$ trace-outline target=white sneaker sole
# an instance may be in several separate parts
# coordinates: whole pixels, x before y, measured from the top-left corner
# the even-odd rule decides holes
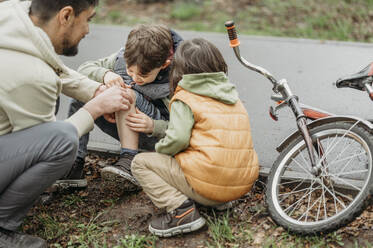
[[[88,184],[86,179],[77,179],[75,180],[57,180],[53,185],[59,188],[67,189],[68,188],[86,188]]]
[[[174,236],[180,234],[187,233],[198,230],[204,226],[206,222],[204,218],[202,217],[200,217],[200,218],[190,223],[189,223],[179,226],[165,230],[160,230],[153,228],[150,224],[149,227],[149,231],[153,234],[160,237],[169,237]]]
[[[123,187],[128,191],[133,191],[138,190],[139,187],[141,187],[138,183],[134,178],[134,177],[127,173],[115,167],[111,166],[107,166],[101,170],[101,176],[103,180],[116,183],[120,185],[126,186],[127,187]]]

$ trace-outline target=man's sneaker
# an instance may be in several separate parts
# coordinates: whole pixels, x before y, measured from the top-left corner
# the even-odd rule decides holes
[[[58,187],[59,188],[83,188],[87,187],[87,181],[85,177],[84,168],[84,163],[85,163],[84,159],[77,157],[68,175],[59,180],[56,181],[54,185]]]
[[[191,232],[199,229],[204,226],[205,222],[205,218],[201,217],[193,201],[187,199],[181,206],[174,210],[169,213],[167,213],[160,217],[152,221],[149,226],[149,231],[153,234],[162,237],[170,237],[179,234]]]
[[[135,155],[128,153],[123,153],[120,158],[113,166],[109,166],[105,167],[101,170],[101,176],[104,180],[118,184],[126,191],[135,191],[140,189],[141,187],[139,183],[137,181],[132,174],[131,169],[131,164],[133,159]]]
[[[40,238],[12,231],[7,230],[0,228],[0,248],[44,248],[48,247],[46,241]]]

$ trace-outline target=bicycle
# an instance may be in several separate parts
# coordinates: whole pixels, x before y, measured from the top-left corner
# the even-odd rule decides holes
[[[364,210],[368,203],[373,189],[372,161],[373,141],[371,134],[373,126],[370,122],[353,116],[339,116],[300,103],[298,97],[294,95],[285,79],[278,80],[265,69],[250,63],[240,55],[239,42],[233,21],[226,21],[226,26],[231,46],[239,62],[245,67],[263,75],[273,84],[274,93],[270,98],[276,102],[276,107],[270,107],[269,113],[272,119],[278,121],[278,111],[288,106],[291,110],[296,120],[298,130],[286,138],[277,148],[279,155],[273,165],[267,178],[266,201],[271,218],[278,224],[292,232],[304,234],[312,234],[333,231],[349,223]],[[349,87],[354,86],[362,80],[355,80],[353,84],[350,77],[336,83],[340,87]],[[364,89],[370,87],[368,92],[373,101],[373,88],[365,80]]]

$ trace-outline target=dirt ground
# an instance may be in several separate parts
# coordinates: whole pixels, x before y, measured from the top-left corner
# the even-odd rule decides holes
[[[98,223],[106,223],[113,222],[109,232],[105,233],[105,237],[93,237],[96,238],[105,238],[110,248],[118,243],[119,239],[125,235],[135,234],[136,235],[149,235],[148,229],[148,225],[151,219],[162,213],[162,210],[157,209],[143,191],[129,193],[122,191],[118,185],[106,184],[100,178],[99,172],[102,167],[113,164],[117,159],[111,157],[107,158],[92,153],[86,160],[85,169],[88,176],[88,188],[79,191],[63,190],[57,190],[50,194],[52,197],[47,199],[44,203],[38,202],[36,206],[32,208],[22,229],[27,233],[40,236],[48,240],[50,247],[56,247],[56,243],[64,247],[70,247],[69,242],[76,236],[82,235],[82,230],[76,227],[75,222],[87,225],[93,222]],[[206,242],[210,240],[207,225],[201,230],[190,234],[164,239],[158,239],[154,247],[206,247]],[[250,207],[255,207],[255,212],[259,204],[250,199],[256,194],[261,195],[261,190],[258,186],[255,191],[240,200],[239,204],[235,209],[238,219],[246,219],[250,211]],[[52,233],[50,225],[44,220],[50,218],[59,223],[59,227],[63,232],[57,235]],[[201,213],[205,216],[218,216],[227,212],[217,212],[212,213],[212,209],[200,207]],[[72,247],[77,247],[83,243],[76,241]]]
[[[372,247],[373,239],[373,209],[370,205],[355,221],[331,234],[314,236],[300,236],[290,234],[281,227],[277,226],[269,216],[264,202],[265,178],[260,178],[251,192],[239,200],[237,205],[232,210],[219,212],[208,208],[200,207],[200,212],[205,218],[213,221],[199,231],[185,235],[160,239],[151,236],[148,231],[148,225],[151,219],[161,214],[162,210],[156,209],[144,192],[124,193],[118,185],[105,184],[101,179],[99,172],[102,167],[113,164],[116,158],[93,154],[86,159],[85,168],[89,182],[87,188],[79,191],[59,190],[51,194],[53,198],[45,198],[47,202],[40,202],[30,211],[23,227],[23,231],[47,239],[51,247],[170,247]],[[123,238],[131,236],[136,237],[148,237],[147,245],[131,246],[127,245],[117,246]],[[216,240],[216,234],[221,235],[221,240]],[[221,225],[215,225],[211,223],[220,223]]]

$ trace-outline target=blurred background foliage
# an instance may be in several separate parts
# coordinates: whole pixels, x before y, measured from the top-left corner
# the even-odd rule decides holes
[[[203,0],[100,0],[97,16],[94,21],[98,23],[124,25],[131,26],[137,23],[162,23],[176,29],[218,32],[225,32],[224,21],[233,19],[237,23],[238,31],[245,34],[256,35],[293,37],[314,39],[369,42],[373,41],[373,0]]]
[[[329,40],[368,42],[373,42],[373,0],[100,0],[97,14],[93,22],[103,24],[132,26],[138,23],[163,23],[174,29],[217,32],[225,32],[224,21],[229,20],[235,20],[239,33],[253,35],[290,37]]]

